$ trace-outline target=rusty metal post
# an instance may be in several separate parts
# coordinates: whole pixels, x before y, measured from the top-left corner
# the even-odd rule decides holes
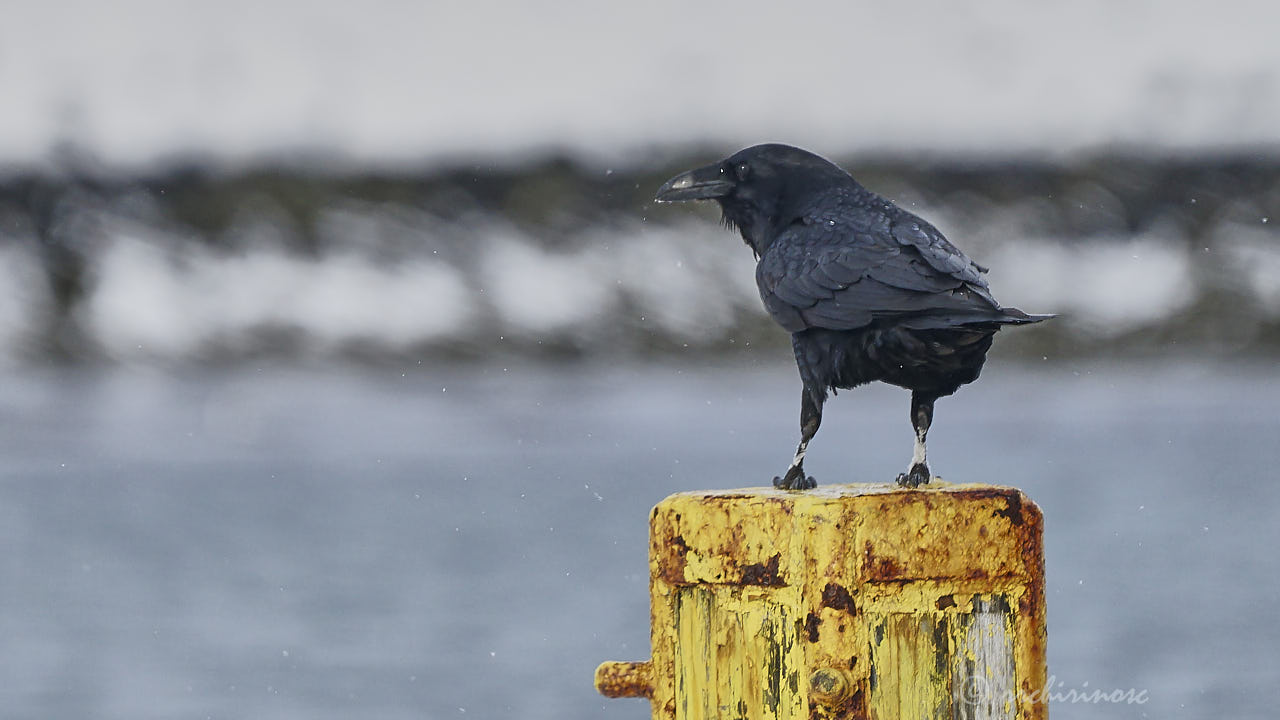
[[[665,499],[650,514],[651,662],[601,664],[595,686],[608,697],[649,697],[654,720],[779,719],[835,720],[944,718],[1042,720],[1047,717],[1043,567],[1041,512],[1018,489],[981,485],[937,485],[911,491],[888,485],[836,485],[798,493],[766,489],[681,493]]]

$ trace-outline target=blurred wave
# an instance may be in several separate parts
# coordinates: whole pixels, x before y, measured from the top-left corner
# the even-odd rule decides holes
[[[374,176],[318,175],[287,167],[223,175],[189,167],[138,179],[82,171],[14,177],[0,185],[0,352],[8,363],[56,356],[76,360],[154,361],[225,360],[264,356],[394,359],[510,353],[611,355],[686,352],[726,353],[757,344],[786,345],[764,314],[754,288],[752,258],[736,237],[717,225],[715,208],[653,207],[649,192],[669,171],[717,154],[708,151],[656,167],[601,171],[556,158],[514,169],[460,168]],[[935,222],[957,244],[992,269],[992,286],[1003,303],[1063,317],[1032,332],[1010,333],[1001,351],[1038,357],[1103,353],[1271,353],[1280,343],[1280,251],[1271,217],[1280,210],[1280,162],[1224,159],[1167,161],[1110,158],[1071,166],[865,159],[848,163],[867,184]]]

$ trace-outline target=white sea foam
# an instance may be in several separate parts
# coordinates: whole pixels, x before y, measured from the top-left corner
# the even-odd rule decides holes
[[[1052,312],[1064,315],[1061,321],[1093,334],[1114,335],[1168,319],[1195,300],[1197,290],[1192,273],[1191,262],[1182,240],[1159,231],[1127,238],[1091,239],[1087,241],[1023,240],[1002,246],[991,256],[992,282],[1000,302],[1034,312]]]
[[[1248,224],[1236,222],[1223,223],[1218,232],[1231,237],[1235,240],[1229,246],[1228,261],[1225,267],[1231,274],[1231,291],[1253,297],[1264,311],[1273,317],[1280,316],[1280,248],[1275,231],[1259,220]]]
[[[642,314],[646,323],[684,341],[694,342],[718,339],[740,319],[761,312],[751,256],[736,238],[713,225],[703,224],[668,227],[637,227],[623,232],[597,252],[607,257],[619,291],[631,297],[635,311]]]
[[[567,333],[575,334],[589,328],[606,324],[612,316],[617,294],[605,279],[610,271],[601,256],[591,251],[568,253],[543,250],[508,232],[491,239],[484,256],[480,279],[481,290],[494,309],[505,333],[536,340],[546,336],[552,337]]]
[[[84,307],[84,322],[92,337],[111,355],[118,358],[184,358],[207,351],[249,349],[263,331],[299,332],[309,348],[325,353],[358,343],[392,351],[459,335],[474,311],[472,293],[459,271],[441,262],[423,258],[391,265],[343,252],[315,259],[264,249],[231,254],[190,246],[178,257],[151,239],[128,235],[117,237],[98,261],[95,286]]]

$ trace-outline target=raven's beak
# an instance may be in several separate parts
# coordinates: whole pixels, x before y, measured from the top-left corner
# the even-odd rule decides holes
[[[721,164],[717,163],[680,174],[670,179],[658,189],[654,200],[661,202],[670,202],[718,198],[726,196],[732,191],[734,184],[726,175]]]

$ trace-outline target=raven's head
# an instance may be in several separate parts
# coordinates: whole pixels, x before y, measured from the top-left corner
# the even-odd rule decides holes
[[[660,202],[714,199],[720,204],[725,222],[739,231],[758,256],[765,251],[777,232],[801,215],[815,194],[833,186],[852,184],[854,180],[839,167],[817,155],[795,147],[779,144],[763,144],[744,149],[721,161],[677,175],[659,187],[655,199]]]

